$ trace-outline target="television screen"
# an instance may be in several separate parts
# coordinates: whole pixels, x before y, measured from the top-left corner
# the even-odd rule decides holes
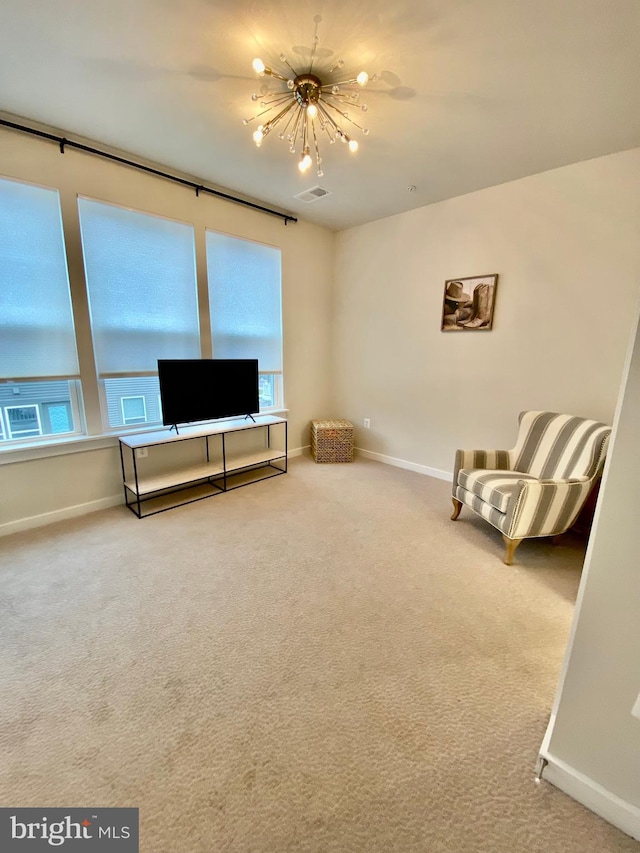
[[[253,414],[259,411],[258,359],[183,359],[179,360],[158,360],[158,370],[163,420],[164,425],[171,425]]]

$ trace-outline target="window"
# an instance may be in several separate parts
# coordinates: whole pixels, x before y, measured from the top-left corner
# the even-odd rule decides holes
[[[28,406],[17,406],[5,407],[5,416],[7,423],[10,438],[21,438],[42,435],[38,406],[32,405]]]
[[[123,420],[124,424],[142,423],[146,422],[146,411],[145,400],[143,396],[137,396],[135,397],[125,397],[121,398],[121,403]]]
[[[282,332],[281,309],[281,252],[276,248],[213,232],[207,230],[206,239],[208,279],[213,353],[214,358],[257,358],[259,362],[261,407],[282,405]]]
[[[74,424],[81,423],[79,399],[79,381],[15,381],[0,383],[0,412],[4,411],[7,428],[2,428],[0,416],[0,440],[14,440],[74,433]],[[24,412],[20,414],[21,409],[31,413],[28,418]],[[10,418],[6,413],[9,409],[12,413]],[[31,420],[31,425],[27,426],[26,420]]]
[[[158,376],[139,377],[120,379],[108,379],[104,382],[106,402],[108,409],[108,421],[111,426],[121,426],[132,425],[136,423],[158,423],[162,421],[162,416],[160,404]]]
[[[97,367],[103,393],[108,427],[113,428],[124,424],[144,422],[144,418],[125,415],[125,404],[114,406],[114,382],[124,379],[155,379],[155,395],[158,391],[156,372],[158,358],[200,358],[200,350],[193,227],[186,224],[86,199],[79,199],[79,207],[86,276]],[[151,422],[160,420],[158,408],[153,406],[153,417],[145,418]]]
[[[0,179],[0,406],[5,412],[0,438],[4,441],[38,437],[56,432],[76,432],[80,430],[76,386],[79,372],[58,192],[17,181]],[[53,425],[40,404],[58,401],[66,407],[68,421],[64,424],[54,417]]]
[[[52,434],[65,433],[70,431],[71,415],[71,410],[70,403],[66,401],[60,401],[53,403],[44,403],[42,407],[44,415],[47,421],[47,432]]]
[[[81,197],[78,202],[85,277],[73,282],[79,316],[85,316],[85,282],[90,329],[82,329],[83,370],[80,374],[58,191],[0,177],[0,446],[40,442],[52,437],[78,435],[86,429],[81,380],[92,408],[87,411],[88,432],[92,435],[163,422],[157,372],[157,359],[240,358],[259,359],[259,407],[266,409],[282,407],[281,252],[276,248],[206,230],[207,290],[197,289],[194,229],[193,225]],[[209,325],[211,333],[211,349],[208,334],[202,344],[199,331]],[[93,372],[89,353],[92,346],[97,371]]]

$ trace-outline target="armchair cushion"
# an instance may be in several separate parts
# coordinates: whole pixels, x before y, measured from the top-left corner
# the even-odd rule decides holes
[[[519,482],[523,480],[529,480],[537,482],[536,477],[516,471],[474,469],[461,469],[458,474],[458,484],[468,492],[479,497],[486,503],[506,514],[508,504],[514,493],[519,487]]]

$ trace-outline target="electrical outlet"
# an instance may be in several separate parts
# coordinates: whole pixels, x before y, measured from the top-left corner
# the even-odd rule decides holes
[[[143,447],[136,449],[136,458],[140,459],[148,457],[148,448],[144,447]]]
[[[370,429],[369,428],[371,427],[371,422],[370,418],[364,418],[364,428]]]

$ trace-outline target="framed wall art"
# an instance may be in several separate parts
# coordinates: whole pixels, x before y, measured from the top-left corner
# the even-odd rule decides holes
[[[487,331],[492,329],[498,274],[485,275],[445,280],[441,331],[474,331],[478,330]]]

